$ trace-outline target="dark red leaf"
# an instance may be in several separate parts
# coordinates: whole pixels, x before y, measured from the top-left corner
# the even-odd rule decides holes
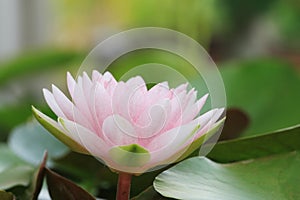
[[[53,200],[95,200],[95,198],[83,189],[72,182],[47,168],[45,168],[46,175],[47,179],[47,183],[49,192],[52,199]]]

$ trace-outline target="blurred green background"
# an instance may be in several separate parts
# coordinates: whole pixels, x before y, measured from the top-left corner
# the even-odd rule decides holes
[[[114,1],[92,0],[87,1],[75,0],[26,0],[2,0],[0,4],[0,140],[5,143],[9,135],[15,127],[26,122],[32,118],[31,105],[34,105],[44,111],[50,113],[43,99],[41,89],[45,87],[49,89],[52,82],[64,90],[66,70],[75,73],[83,59],[92,48],[108,36],[131,28],[147,26],[165,27],[179,31],[191,37],[204,46],[218,66],[223,77],[227,93],[228,109],[228,117],[222,139],[260,134],[291,126],[300,123],[300,0],[267,0],[263,1],[255,0],[240,1],[236,0],[166,0],[162,1],[154,0],[140,0]],[[111,71],[118,77],[122,71],[116,65],[127,68],[144,63],[155,62],[167,63],[177,69],[185,70],[186,65],[182,62],[174,61],[173,56],[168,55],[164,56],[149,52],[137,52],[121,58],[111,66]]]

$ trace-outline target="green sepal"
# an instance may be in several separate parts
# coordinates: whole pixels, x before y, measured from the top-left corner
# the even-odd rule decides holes
[[[128,167],[138,167],[142,166],[147,163],[150,159],[150,154],[146,149],[141,146],[137,144],[131,144],[129,145],[123,146],[119,146],[112,148],[109,152],[110,155],[114,162],[120,165]]]
[[[76,152],[89,155],[90,153],[81,145],[58,128],[58,123],[49,117],[38,110],[33,106],[32,107],[33,114],[39,123],[55,137],[62,142],[72,150]]]

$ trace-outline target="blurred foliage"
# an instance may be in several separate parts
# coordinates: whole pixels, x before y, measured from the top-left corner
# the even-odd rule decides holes
[[[82,54],[76,52],[54,49],[49,50],[43,50],[36,52],[30,52],[26,54],[20,56],[13,60],[5,62],[0,64],[0,95],[7,95],[5,94],[1,94],[1,90],[3,90],[10,85],[16,84],[19,80],[19,85],[16,85],[22,90],[27,91],[26,87],[31,87],[30,81],[34,84],[35,77],[43,76],[42,74],[46,73],[50,74],[56,69],[65,71],[69,65],[73,65],[82,59]],[[29,93],[23,92],[22,96],[14,97],[18,99],[17,104],[10,102],[15,102],[15,98],[11,100],[8,105],[2,106],[0,98],[0,141],[6,139],[8,132],[18,124],[25,121],[31,114],[31,109],[30,105],[34,103],[34,102],[38,103],[35,99],[35,97]]]
[[[36,52],[27,53],[11,61],[5,63],[1,63],[0,72],[0,85],[11,79],[28,74],[37,73],[35,72],[49,69],[53,69],[55,67],[59,67],[63,65],[66,65],[75,59],[79,59],[79,53],[69,51],[64,51],[57,49],[52,49],[48,50],[43,50]]]
[[[142,2],[138,0],[118,1],[94,1],[85,2],[77,0],[74,1],[66,0],[54,1],[58,8],[56,12],[60,18],[60,28],[63,33],[63,42],[72,47],[76,46],[82,47],[88,43],[92,43],[91,39],[99,40],[103,35],[99,34],[95,37],[95,33],[101,32],[105,35],[110,31],[115,32],[115,25],[124,30],[124,27],[129,28],[148,26],[155,26],[174,29],[186,34],[200,42],[207,47],[211,38],[212,32],[222,30],[225,26],[224,22],[227,14],[218,0],[190,0],[186,1],[174,0],[167,0],[163,1],[155,0],[147,0]],[[88,38],[83,39],[82,35],[84,35]]]
[[[270,14],[271,16],[278,25],[281,34],[284,40],[283,41],[285,46],[289,46],[299,51],[300,49],[300,37],[299,39],[300,32],[300,25],[299,21],[300,17],[300,2],[297,0],[288,0],[286,1],[279,1],[274,5],[272,11],[271,9]]]
[[[168,28],[180,31],[180,32],[184,33],[200,42],[204,46],[208,45],[213,31],[219,30],[225,25],[217,19],[221,18],[224,20],[226,19],[225,14],[221,8],[218,0],[204,1],[196,1],[192,0],[188,1],[172,0],[162,1],[156,0],[150,1],[146,1],[142,4],[137,0],[130,1],[134,12],[129,13],[131,14],[130,22],[136,26],[155,26]]]
[[[260,59],[258,60],[245,61],[228,63],[223,67],[221,69],[222,76],[226,87],[227,103],[228,107],[236,107],[246,112],[250,119],[250,124],[243,135],[251,135],[287,127],[300,123],[300,92],[300,74],[295,71],[290,64],[278,59]]]
[[[232,27],[239,30],[243,30],[248,27],[255,18],[260,15],[267,11],[271,6],[274,3],[279,0],[266,0],[262,1],[258,0],[247,1],[231,0],[224,0],[222,1],[218,1],[227,11],[227,13],[231,16],[229,16]]]
[[[0,122],[1,130],[0,137],[1,141],[3,141],[7,138],[7,134],[8,134],[10,129],[11,129],[18,124],[19,124],[24,121],[31,115],[31,111],[27,104],[20,104],[22,105],[18,105],[8,106],[4,108],[0,109]],[[18,113],[18,115],[15,114]]]

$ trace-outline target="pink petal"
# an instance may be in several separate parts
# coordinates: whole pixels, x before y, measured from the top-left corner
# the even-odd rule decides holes
[[[206,94],[196,102],[197,106],[197,107],[200,113],[201,108],[202,109],[206,102],[209,95],[210,94]]]
[[[148,144],[147,143],[147,148],[151,150],[151,152],[154,151],[167,148],[170,146],[176,146],[176,147],[173,148],[177,148],[180,143],[184,144],[184,143],[188,138],[192,137],[195,132],[193,132],[194,129],[200,125],[196,123],[198,122],[194,120],[188,124],[174,128],[156,137]]]
[[[111,104],[113,111],[114,114],[116,114],[120,115],[125,118],[129,120],[131,119],[129,113],[129,100],[131,93],[131,91],[124,82],[119,82],[115,89],[113,94],[112,96],[112,100]]]
[[[129,111],[130,117],[132,122],[136,124],[141,115],[145,110],[147,106],[147,99],[145,98],[146,90],[144,87],[139,87],[139,88],[132,92],[132,93],[129,97]]]
[[[96,82],[100,81],[100,80],[102,76],[103,75],[96,70],[93,70],[92,75],[92,82]]]
[[[201,127],[203,127],[208,124],[212,124],[216,122],[220,117],[223,113],[224,111],[223,107],[222,109],[214,109],[209,111],[205,113],[199,117],[198,116],[197,120],[199,123]]]
[[[87,107],[89,108],[88,111],[91,111],[92,107],[91,106],[91,94],[94,87],[93,88],[93,84],[87,74],[84,71],[82,79],[82,90],[85,97]],[[90,118],[93,119],[93,117]]]
[[[159,100],[164,98],[168,97],[170,93],[168,85],[167,85],[165,81],[164,83],[160,83],[152,87],[148,92],[148,97],[150,102],[148,103],[153,104]]]
[[[58,117],[62,117],[66,118],[65,114],[63,112],[57,103],[53,95],[49,90],[45,89],[43,89],[44,97],[47,103],[51,109]]]
[[[119,115],[113,115],[111,116],[110,116],[104,120],[102,128],[103,134],[107,142],[109,142],[113,146],[125,145],[137,143],[137,139],[136,134],[134,128],[128,120]]]
[[[203,134],[210,130],[220,118],[222,115],[224,111],[224,109],[222,108],[220,109],[214,109],[202,115],[198,118],[197,119],[201,127],[199,131],[196,135],[197,138],[201,136]]]
[[[89,106],[87,105],[90,103],[86,101],[88,101],[88,97],[84,95],[86,95],[83,86],[83,82],[82,77],[79,76],[78,79],[78,84],[76,84],[73,96],[73,101],[75,105],[78,109],[88,120],[88,121],[92,122],[93,120],[92,116],[91,115]]]
[[[130,113],[131,102],[134,103],[134,97],[136,93],[141,94],[143,93],[143,90],[146,91],[146,87],[144,82],[142,78],[140,77],[130,78],[126,83],[122,82],[119,82],[116,86],[112,95],[112,104],[113,112],[114,114],[118,114],[124,117],[128,120],[132,121],[132,117],[134,118],[134,116],[133,116],[131,117],[129,111]]]
[[[100,82],[103,86],[108,92],[111,96],[117,84],[117,82],[110,72],[107,71],[107,73],[106,71],[102,77]]]
[[[177,94],[174,92],[173,98],[170,100],[171,104],[171,109],[170,114],[168,118],[167,124],[165,128],[167,128],[164,130],[168,130],[170,129],[178,126],[182,124],[182,119],[183,105],[182,105],[184,101],[185,97],[186,96],[185,91],[183,91],[178,94]]]
[[[52,85],[52,88],[53,96],[58,105],[62,111],[65,115],[67,119],[72,120],[73,120],[73,110],[74,106],[72,102],[54,85]]]
[[[67,73],[67,82],[68,90],[72,98],[73,98],[74,94],[74,93],[76,82],[72,76],[68,71]]]
[[[134,91],[140,88],[142,88],[146,89],[146,85],[142,77],[138,76],[136,77],[131,78],[127,81],[126,82],[126,86],[132,91]]]
[[[88,120],[82,112],[75,107],[73,109],[73,120],[71,120],[77,123],[94,132],[98,131],[97,130],[95,126],[94,126],[92,121]]]
[[[87,149],[91,154],[98,157],[103,158],[107,156],[107,153],[110,148],[105,142],[94,133],[90,131],[81,125],[66,119],[61,118],[60,117],[59,122],[66,131],[64,132],[68,132],[70,138],[71,137],[72,138]]]
[[[160,86],[169,90],[169,85],[167,81],[165,81],[160,83],[157,85],[161,85]]]
[[[182,92],[185,92],[186,94],[186,88],[187,90],[188,83],[184,83],[186,84],[182,84],[175,88],[174,91],[177,95],[178,94]]]
[[[113,75],[108,71],[107,71],[103,74],[102,79],[102,81],[106,82],[104,81],[111,81],[109,80],[114,79]]]
[[[104,120],[110,115],[112,115],[112,101],[110,96],[102,85],[98,83],[96,83],[90,97],[91,101],[91,112],[97,122],[96,123],[101,127]]]
[[[85,92],[89,92],[87,93],[86,94],[87,97],[92,87],[92,82],[88,76],[86,72],[83,73],[82,82],[82,87],[84,91]]]
[[[184,110],[190,106],[194,104],[197,98],[197,92],[193,87],[188,93],[186,97],[186,101],[184,105],[183,106],[183,110]]]
[[[170,101],[168,100],[162,100],[156,104],[152,106],[141,115],[141,119],[140,117],[138,123],[139,124],[143,126],[137,126],[136,129],[138,133],[139,138],[149,138],[154,136],[162,132],[162,131],[166,125],[170,112]]]
[[[192,104],[188,104],[185,108],[182,114],[182,123],[184,124],[192,120],[197,116],[204,105],[208,97],[208,94],[205,95],[195,103],[193,102]]]
[[[193,138],[195,133],[196,133],[199,126],[196,121],[192,121],[192,122],[186,125],[179,127],[173,129],[157,137],[151,142],[147,146],[151,153],[151,163],[159,163],[163,161],[164,161],[175,153],[177,149],[181,148],[187,141]]]

